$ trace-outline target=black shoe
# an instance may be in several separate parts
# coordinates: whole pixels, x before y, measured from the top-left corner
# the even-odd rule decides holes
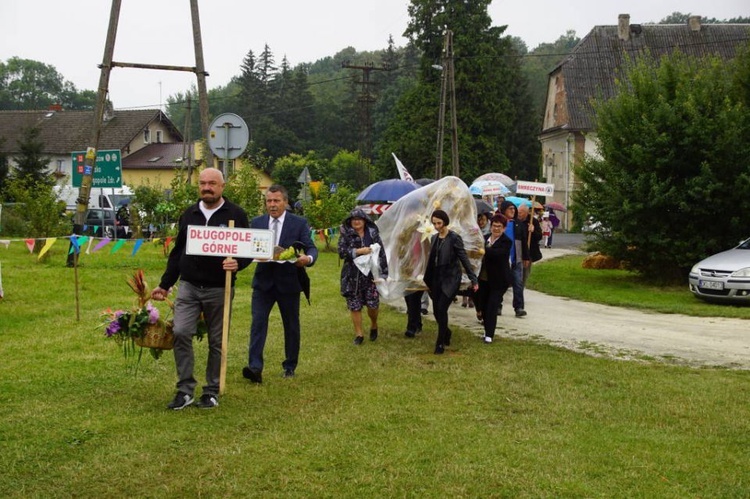
[[[183,392],[178,391],[173,401],[167,405],[168,408],[174,410],[180,410],[190,405],[194,402],[193,396]]]
[[[527,315],[527,312],[523,309],[516,309],[515,314],[516,317],[522,317]]]
[[[362,344],[364,339],[363,336],[356,336],[354,339],[353,344],[356,345],[360,345]]]
[[[295,371],[291,369],[285,369],[282,375],[283,378],[291,378],[295,377]]]
[[[428,313],[428,309],[424,308],[421,309],[421,314],[423,315],[427,315]]]
[[[369,339],[370,337],[370,341],[374,341],[377,339],[378,335],[378,330],[377,328],[375,329],[371,329]]]
[[[200,398],[196,405],[198,407],[204,409],[208,409],[216,407],[219,405],[218,396],[216,395],[204,393]]]
[[[247,366],[245,366],[242,371],[243,377],[251,381],[251,382],[261,384],[262,382],[262,375],[260,371],[253,370]]]
[[[406,337],[411,338],[415,338],[416,334],[414,331],[411,331],[407,330],[404,334]]]
[[[443,354],[444,352],[444,346],[440,344],[436,345],[434,353],[437,354]]]

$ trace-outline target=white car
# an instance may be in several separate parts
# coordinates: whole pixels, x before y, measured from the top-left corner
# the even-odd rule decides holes
[[[750,238],[734,248],[711,256],[695,264],[689,274],[689,289],[696,297],[709,301],[731,303],[750,303]]]

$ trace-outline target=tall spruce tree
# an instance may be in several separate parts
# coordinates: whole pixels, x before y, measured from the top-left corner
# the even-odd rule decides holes
[[[54,183],[48,171],[49,158],[44,155],[44,144],[40,137],[40,129],[36,127],[25,128],[22,138],[17,142],[19,154],[13,158],[15,162],[16,166],[13,172],[13,177],[29,183],[52,185]]]
[[[468,182],[483,172],[497,171],[527,179],[536,177],[538,169],[539,145],[535,135],[540,126],[535,119],[526,81],[520,69],[520,54],[514,50],[509,37],[502,35],[506,27],[493,27],[487,9],[491,0],[477,0],[470,2],[458,0],[412,0],[409,7],[410,21],[405,34],[421,53],[418,83],[396,106],[395,115],[384,134],[380,147],[379,162],[389,161],[390,152],[395,152],[412,171],[413,175],[433,177],[436,153],[441,72],[432,66],[441,65],[445,30],[453,31],[453,40],[459,156],[462,178]],[[450,133],[446,132],[443,172],[450,172]]]

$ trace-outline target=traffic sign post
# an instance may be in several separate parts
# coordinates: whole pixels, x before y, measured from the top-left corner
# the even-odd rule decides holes
[[[101,150],[97,152],[91,188],[118,188],[122,187],[122,159],[120,150]],[[84,175],[90,175],[90,166],[85,165],[86,151],[79,151],[71,153],[72,167],[72,187],[81,187]]]
[[[228,160],[237,158],[243,153],[249,141],[249,130],[247,125],[241,117],[233,113],[225,113],[216,117],[209,128],[208,141],[209,148],[218,157],[224,159],[224,167],[221,172],[226,176],[229,172],[227,166]]]

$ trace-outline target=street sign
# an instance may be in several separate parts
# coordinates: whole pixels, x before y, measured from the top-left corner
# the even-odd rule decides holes
[[[234,159],[240,156],[244,151],[249,141],[249,130],[247,125],[241,117],[233,113],[225,113],[216,117],[210,126],[209,131],[208,143],[211,150],[219,159]]]
[[[516,190],[516,194],[521,194],[543,196],[552,196],[554,193],[554,184],[523,181],[517,181]]]
[[[274,244],[273,231],[265,229],[235,228],[225,227],[197,226],[189,225],[187,229],[187,235],[186,254],[191,255],[235,257],[269,259],[273,257]]]
[[[98,150],[93,175],[92,188],[117,188],[122,187],[122,173],[121,150]],[[86,173],[85,159],[86,151],[71,152],[72,168],[72,187],[81,187],[83,177]]]

